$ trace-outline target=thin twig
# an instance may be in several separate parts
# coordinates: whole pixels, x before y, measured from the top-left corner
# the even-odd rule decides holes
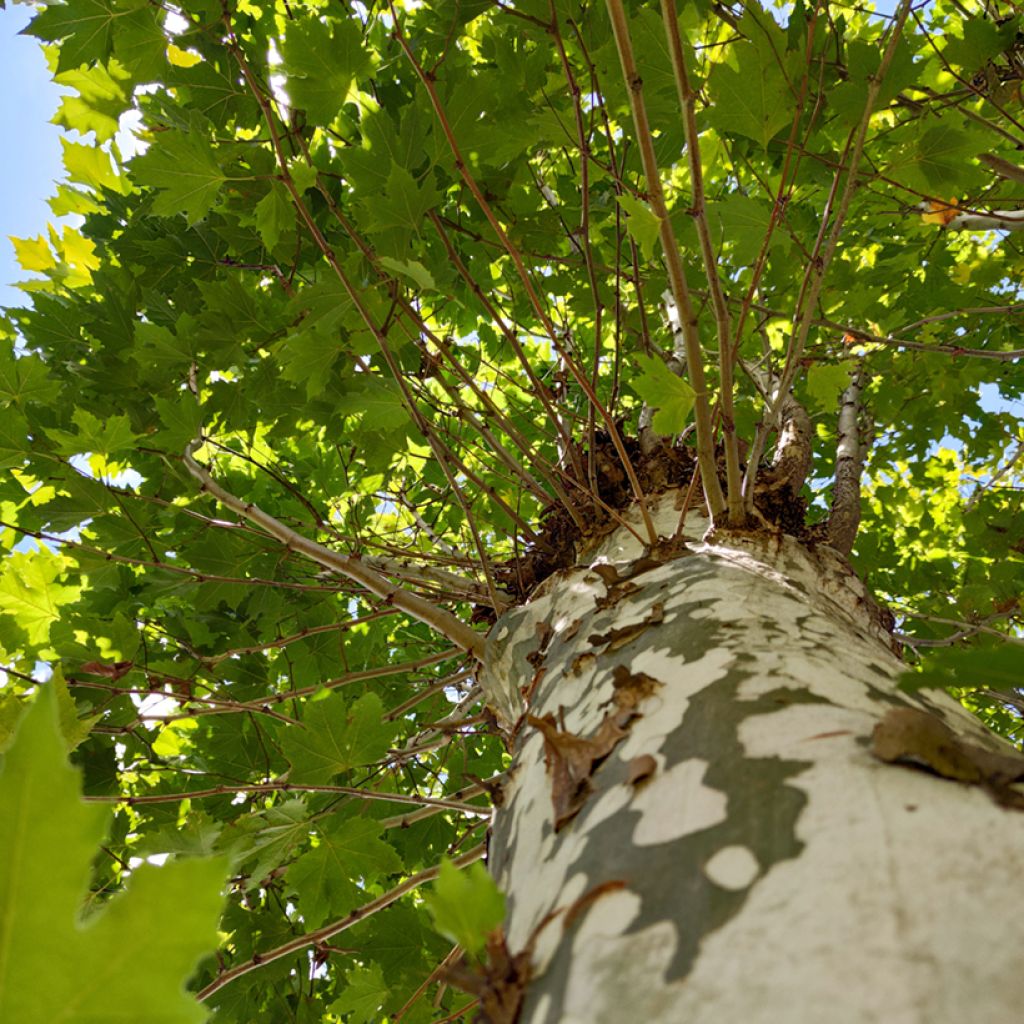
[[[644,101],[642,82],[636,67],[626,16],[621,0],[606,0],[625,82],[627,86],[652,212],[659,220],[659,233],[668,271],[670,286],[679,313],[686,343],[688,377],[695,394],[696,449],[708,507],[713,521],[725,511],[726,503],[717,475],[709,399],[697,326],[697,319],[691,299],[679,248],[669,217]]]
[[[877,98],[895,55],[905,21],[911,8],[912,0],[902,0],[892,23],[890,35],[877,72],[869,80],[864,112],[847,145],[848,159],[842,160],[835,174],[813,252],[805,270],[794,314],[786,358],[780,377],[778,395],[755,434],[743,483],[746,508],[753,510],[755,481],[766,438],[777,421],[779,408],[789,392],[801,364],[816,305],[858,183],[858,171]],[[845,181],[841,194],[835,197],[845,164]]]
[[[256,953],[246,962],[219,972],[216,978],[198,992],[196,998],[202,1002],[234,980],[288,955],[322,943],[389,906],[406,894],[438,877],[440,870],[439,864],[410,876],[403,882],[348,914],[344,917],[262,953]],[[459,869],[484,857],[486,853],[486,844],[482,843],[451,861]]]
[[[726,498],[729,524],[738,526],[744,518],[733,397],[734,387],[730,313],[718,269],[718,256],[712,239],[707,217],[700,145],[696,119],[696,93],[690,82],[680,35],[675,0],[661,0],[662,16],[668,41],[683,119],[691,181],[691,206],[689,212],[695,223],[716,324],[720,383],[719,398],[726,466]]]
[[[469,626],[445,610],[408,591],[399,588],[354,556],[340,554],[298,533],[254,504],[246,502],[232,494],[215,482],[209,472],[194,459],[193,454],[204,443],[198,438],[183,452],[183,460],[188,470],[201,485],[201,491],[208,493],[232,511],[260,527],[290,550],[298,551],[317,563],[354,581],[389,604],[414,617],[480,660],[484,657],[484,639]]]

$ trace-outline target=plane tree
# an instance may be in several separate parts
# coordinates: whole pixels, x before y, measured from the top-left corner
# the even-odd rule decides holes
[[[2,841],[0,1008],[53,1020],[378,1021],[748,1021],[1009,1021],[1021,1006],[1021,586],[1024,557],[1020,341],[1024,37],[1014,3],[900,2],[888,13],[837,3],[584,3],[577,0],[274,0],[61,0],[41,6],[27,31],[43,43],[60,86],[65,172],[51,203],[58,225],[16,244],[26,300],[2,319],[0,532],[4,820],[22,823]]]

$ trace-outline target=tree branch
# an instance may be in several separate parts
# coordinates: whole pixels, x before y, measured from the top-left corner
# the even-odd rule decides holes
[[[396,608],[414,617],[481,661],[484,654],[484,640],[476,631],[450,613],[409,592],[396,587],[383,576],[368,567],[357,557],[338,553],[301,535],[252,503],[246,503],[216,483],[208,471],[192,457],[203,442],[198,439],[190,444],[183,454],[183,461],[204,492],[208,493],[234,512],[260,527],[290,550],[298,551],[313,561],[354,581]]]
[[[652,211],[659,220],[659,234],[665,256],[671,290],[678,309],[685,340],[688,378],[695,392],[694,412],[696,425],[696,448],[708,509],[713,521],[726,510],[726,501],[717,476],[710,405],[697,326],[697,317],[692,303],[678,244],[669,218],[644,100],[641,80],[636,67],[626,16],[621,0],[606,0],[625,82],[627,86]]]
[[[264,953],[253,954],[252,958],[244,963],[219,973],[216,978],[197,993],[197,1000],[202,1002],[234,980],[278,959],[327,940],[395,902],[405,894],[438,877],[440,865],[416,873],[375,899],[370,901],[339,920],[300,936]],[[454,865],[461,868],[484,857],[486,853],[486,844],[482,843],[453,860]]]
[[[862,369],[858,369],[842,395],[838,424],[838,439],[832,504],[827,523],[828,544],[846,556],[852,550],[860,522],[861,475],[863,468],[865,452],[860,440],[860,396],[863,374]]]
[[[719,400],[726,468],[726,499],[730,525],[739,525],[744,518],[738,444],[736,435],[733,396],[734,386],[730,312],[718,270],[718,259],[707,219],[702,164],[695,109],[697,92],[692,88],[686,66],[679,29],[677,8],[674,0],[661,0],[661,8],[683,117],[692,191],[690,213],[695,222],[716,324],[720,383]]]
[[[866,102],[860,121],[848,143],[849,161],[842,160],[836,172],[813,252],[806,268],[794,314],[791,332],[779,388],[779,403],[787,395],[800,365],[813,319],[813,314],[829,267],[838,245],[840,235],[858,183],[858,171],[877,98],[894,57],[904,24],[911,8],[911,0],[902,0],[892,22],[892,30],[876,74],[869,79]],[[744,494],[749,509],[753,507],[756,473],[768,432],[760,427],[755,436],[744,480]],[[846,166],[846,179],[840,196],[835,200],[844,162]],[[768,421],[774,420],[777,413],[774,409]]]
[[[82,798],[85,803],[110,803],[137,806],[234,795],[241,793],[257,795],[279,793],[329,793],[343,795],[363,800],[396,803],[440,810],[451,810],[483,816],[490,815],[490,807],[467,804],[457,799],[423,797],[405,793],[385,792],[354,787],[324,784],[320,785],[305,785],[293,784],[286,781],[274,781],[266,783],[246,784],[224,784],[197,790],[172,793],[145,794],[136,796],[119,794],[109,795],[87,795]]]

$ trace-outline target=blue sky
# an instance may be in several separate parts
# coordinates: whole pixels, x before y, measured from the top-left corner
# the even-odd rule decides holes
[[[30,10],[20,6],[10,6],[0,12],[0,74],[3,86],[0,90],[0,138],[7,139],[7,152],[0,157],[0,305],[20,305],[22,293],[9,285],[25,276],[17,265],[8,236],[33,237],[45,231],[47,222],[54,219],[45,201],[53,190],[53,181],[61,175],[60,129],[49,122],[59,105],[60,90],[53,84],[37,40],[17,33],[29,22]]]

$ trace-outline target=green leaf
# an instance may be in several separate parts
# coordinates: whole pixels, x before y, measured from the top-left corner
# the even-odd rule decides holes
[[[352,307],[351,299],[339,280],[333,276],[317,282],[298,291],[291,303],[291,309],[306,314],[304,326],[323,334],[336,330],[345,319]]]
[[[131,162],[133,178],[141,184],[152,186],[160,190],[153,204],[153,212],[161,216],[173,216],[184,212],[189,223],[193,224],[202,219],[212,207],[222,186],[228,179],[221,169],[215,149],[199,128],[199,122],[193,121],[190,131],[171,130],[160,134],[146,152]]]
[[[59,51],[57,70],[61,72],[77,68],[81,65],[106,61],[113,51],[115,20],[126,12],[143,6],[142,0],[129,0],[128,4],[113,0],[70,0],[51,4],[41,11],[24,31],[46,42],[62,41]]]
[[[48,685],[53,688],[58,709],[60,729],[68,752],[73,751],[84,741],[94,727],[103,717],[102,712],[82,717],[76,703],[70,694],[60,666],[58,664],[54,669]]]
[[[9,615],[26,634],[30,645],[43,645],[48,641],[51,625],[60,618],[60,607],[77,599],[81,588],[57,583],[64,570],[65,558],[47,549],[34,552],[15,552],[4,560],[0,574],[0,612]]]
[[[737,193],[733,193],[721,201],[709,204],[709,218],[717,218],[721,225],[721,236],[732,244],[732,257],[738,265],[752,265],[761,249],[771,218],[771,204]]]
[[[53,400],[59,391],[60,385],[50,378],[46,365],[38,356],[32,355],[15,356],[9,352],[0,352],[0,403],[22,406],[28,403],[46,403]]]
[[[460,946],[472,956],[483,950],[487,935],[502,925],[505,914],[505,898],[483,865],[479,860],[460,870],[447,858],[441,862],[439,875],[431,891],[423,896],[430,911],[437,931]]]
[[[151,376],[161,382],[183,378],[194,358],[194,354],[188,340],[188,323],[178,324],[183,330],[181,334],[176,334],[166,327],[148,322],[141,322],[134,325],[135,345],[130,355],[144,373],[144,379],[149,380]]]
[[[948,37],[943,53],[944,58],[964,72],[971,75],[1012,45],[1021,17],[1015,17],[1000,25],[980,14],[964,22],[961,36],[951,33]]]
[[[0,469],[7,469],[21,466],[30,450],[29,425],[26,419],[15,408],[8,406],[0,406]]]
[[[288,868],[288,881],[296,890],[303,916],[309,926],[317,927],[328,918],[341,916],[358,904],[367,886],[383,876],[402,870],[402,862],[393,847],[379,838],[382,828],[380,823],[368,818],[350,818],[329,826],[323,830],[318,845],[307,852]]]
[[[632,387],[646,404],[658,410],[652,420],[652,427],[656,432],[667,435],[679,433],[683,430],[694,403],[694,392],[689,383],[676,375],[657,357],[640,355],[635,358],[643,371],[639,377],[631,381]]]
[[[752,43],[739,43],[731,50],[737,63],[736,69],[724,63],[715,65],[709,77],[708,86],[713,104],[708,113],[709,122],[719,132],[744,136],[758,143],[764,150],[775,135],[793,119],[792,103],[786,101],[789,88],[782,71],[771,55],[761,53]]]
[[[929,126],[930,122],[922,121],[916,126],[914,140],[904,148],[902,155],[885,172],[901,183],[925,193],[945,197],[953,195],[961,184],[969,180],[974,159],[984,144],[980,134],[951,121]]]
[[[336,411],[343,416],[360,416],[359,427],[364,430],[388,433],[403,429],[409,424],[410,420],[399,393],[395,387],[374,378],[363,380],[357,378],[350,383],[347,393],[336,402]]]
[[[282,748],[285,756],[292,766],[288,779],[294,783],[326,783],[339,773],[379,761],[386,753],[396,728],[393,724],[382,720],[383,709],[380,698],[369,692],[349,706],[340,693],[333,692],[324,698],[307,705],[302,728],[292,728],[283,737]]]
[[[102,420],[85,409],[79,408],[72,413],[72,419],[78,430],[75,434],[54,428],[46,432],[57,444],[57,449],[61,454],[70,455],[86,453],[99,454],[107,456],[133,448],[136,438],[131,429],[128,415],[118,415]]]
[[[654,214],[647,203],[627,194],[617,196],[617,201],[627,215],[626,224],[627,231],[639,247],[646,260],[651,258],[660,233],[661,219]]]
[[[917,146],[916,159],[917,167],[929,186],[938,189],[949,189],[950,185],[960,180],[964,163],[975,155],[975,142],[969,134],[950,125],[942,125],[928,129],[922,136]]]
[[[222,884],[228,866],[219,860],[174,862],[161,869],[145,866],[133,870],[127,890],[82,919],[83,901],[87,894],[92,860],[107,829],[110,810],[81,802],[78,772],[68,767],[56,722],[54,689],[46,686],[23,720],[0,777],[0,903],[0,1019],[7,1021],[59,1021],[63,1024],[137,1024],[191,1024],[205,1020],[206,1012],[183,987],[200,957],[216,948]]]
[[[79,68],[59,74],[54,78],[57,84],[74,89],[79,95],[62,96],[60,106],[52,121],[84,134],[94,132],[97,143],[103,143],[114,137],[118,129],[120,115],[131,105],[122,82],[129,76],[115,65],[108,67],[98,65],[91,68]]]
[[[383,194],[366,196],[365,204],[373,219],[373,230],[381,230],[396,227],[418,231],[425,214],[436,206],[441,197],[429,175],[418,183],[410,171],[393,162]]]
[[[806,389],[813,410],[838,413],[838,400],[840,395],[850,383],[850,375],[854,367],[852,359],[833,364],[817,362],[809,367],[806,377]]]
[[[363,43],[362,33],[357,19],[349,18],[327,24],[315,18],[290,22],[281,47],[287,78],[287,91],[293,105],[304,111],[313,124],[326,125],[332,122],[345,102],[353,81],[370,73],[373,67],[372,53]]]
[[[105,188],[117,192],[122,192],[123,183],[111,165],[110,156],[104,151],[94,146],[75,144],[61,138],[63,153],[63,161],[70,181],[86,185],[89,188],[98,191]]]
[[[338,341],[329,334],[311,330],[301,330],[287,338],[274,348],[275,355],[282,368],[282,375],[285,380],[304,385],[307,398],[314,398],[323,393],[331,378],[331,370],[342,351]]]
[[[345,973],[341,994],[328,1008],[328,1012],[340,1016],[345,1016],[346,1024],[378,1024],[381,1010],[390,993],[390,988],[384,979],[380,964],[372,963],[366,967],[353,969]]]
[[[309,810],[301,799],[293,799],[242,819],[239,826],[223,845],[227,852],[239,863],[248,865],[248,889],[260,887],[273,872],[290,859],[298,846],[307,840],[310,832]]]
[[[164,428],[148,439],[149,444],[162,447],[166,450],[178,455],[188,443],[198,436],[203,423],[203,409],[192,394],[176,395],[173,399],[157,398],[153,402]]]
[[[388,256],[380,256],[377,261],[385,268],[408,279],[421,291],[431,291],[436,290],[436,285],[433,277],[429,270],[420,262],[415,260],[402,261]]]
[[[271,251],[275,248],[283,233],[295,225],[295,212],[288,193],[284,186],[274,181],[269,193],[255,206],[256,225],[265,246]]]
[[[910,691],[927,688],[978,687],[997,691],[1010,692],[1024,687],[1024,651],[1019,644],[1006,642],[996,646],[989,644],[979,644],[968,647],[937,648],[924,653],[918,670],[902,673],[900,687]]]
[[[148,82],[160,79],[167,66],[166,53],[168,40],[164,30],[161,10],[155,5],[143,4],[130,11],[120,15],[115,25],[114,52],[118,62],[129,71],[136,82]]]
[[[357,184],[361,193],[368,195],[385,186],[394,163],[414,173],[421,170],[426,158],[424,143],[424,117],[411,105],[404,108],[399,125],[385,110],[367,110],[359,123],[363,145],[342,150],[339,159],[347,177]]]

